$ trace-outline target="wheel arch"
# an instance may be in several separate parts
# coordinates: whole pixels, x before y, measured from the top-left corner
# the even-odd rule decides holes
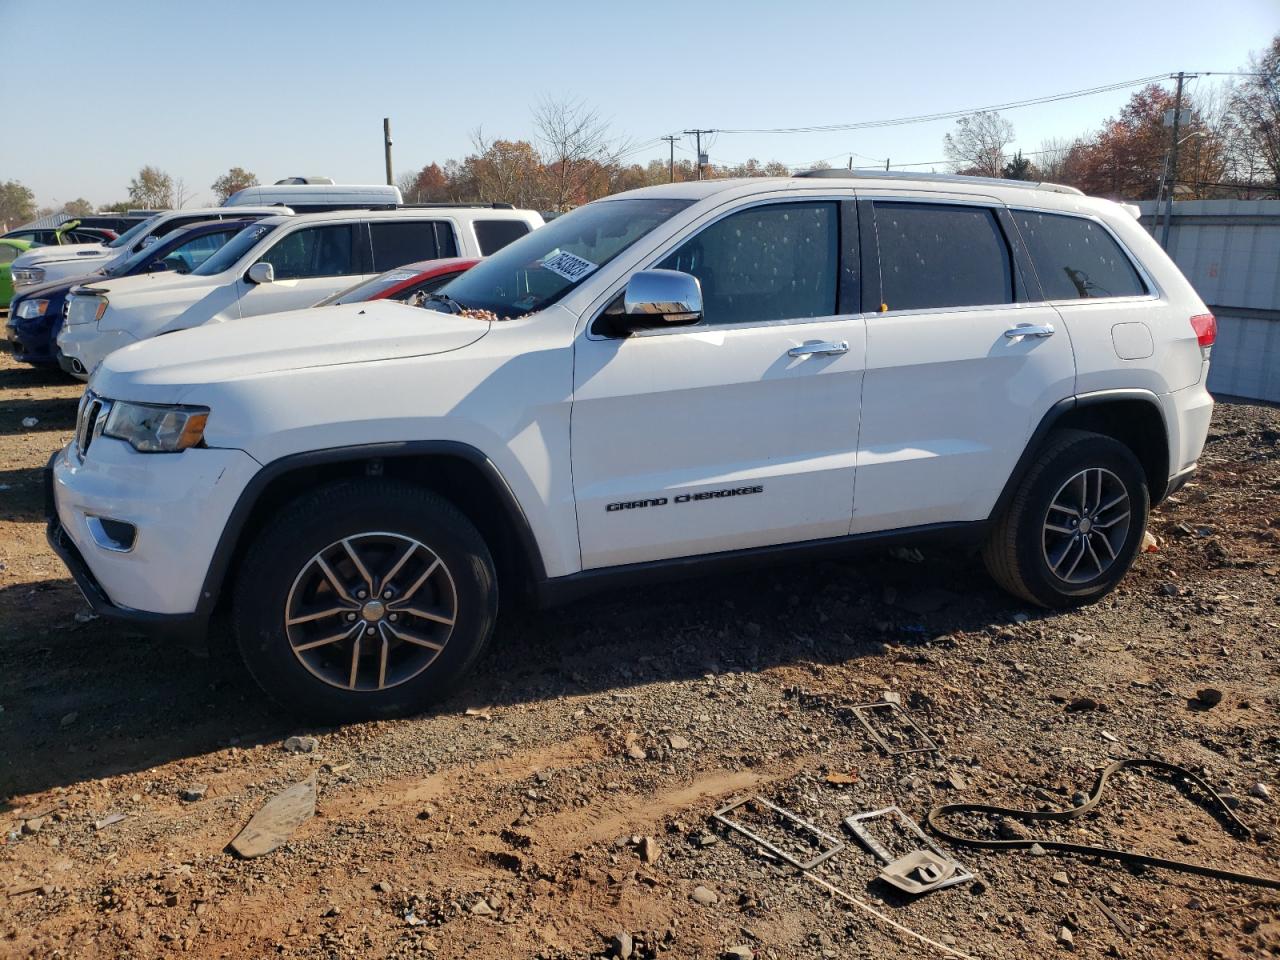
[[[1068,398],[1056,403],[1042,418],[1007,481],[990,515],[993,520],[1002,514],[1040,451],[1054,430],[1068,428],[1090,431],[1111,437],[1129,448],[1138,460],[1146,476],[1152,507],[1161,502],[1168,492],[1170,467],[1169,434],[1158,399],[1155,394],[1144,390],[1114,390]]]
[[[430,489],[454,503],[478,529],[493,555],[501,583],[516,584],[515,594],[526,598],[546,576],[542,556],[522,507],[497,467],[477,448],[451,440],[360,445],[326,449],[283,457],[263,467],[243,491],[224,528],[207,571],[199,599],[199,610],[209,617],[219,607],[236,568],[253,539],[254,533],[279,509],[308,490],[332,481],[370,476],[404,479]]]

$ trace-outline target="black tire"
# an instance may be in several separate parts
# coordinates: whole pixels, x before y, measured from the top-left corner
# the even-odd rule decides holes
[[[336,482],[309,492],[285,507],[252,543],[236,575],[233,597],[233,628],[239,650],[249,672],[266,693],[291,711],[326,723],[392,717],[417,712],[453,692],[480,655],[492,634],[498,607],[498,587],[491,553],[473,525],[454,505],[429,490],[404,482],[373,478]],[[346,629],[352,619],[357,637],[331,644],[316,644],[305,663],[288,631]],[[370,606],[391,611],[397,603],[414,604],[427,598],[454,618],[449,627],[412,618],[413,607],[402,607],[398,627],[389,611],[368,621]],[[377,593],[353,609],[332,587],[322,568],[327,566],[345,590],[357,574],[368,574]],[[331,617],[286,624],[301,598],[311,598],[317,608],[342,604],[344,611]],[[350,690],[337,685],[347,660],[356,664],[362,687]],[[415,636],[429,633],[439,651],[398,639],[412,622]],[[366,553],[360,566],[326,550],[345,550],[344,539]],[[388,679],[390,662],[403,665],[404,678],[379,690],[371,684]],[[419,572],[424,578],[413,601],[408,600],[409,582]],[[404,599],[380,602],[382,587],[405,594]],[[410,558],[397,575],[391,560],[402,553]],[[416,660],[434,656],[415,675]]]
[[[994,580],[1009,593],[1042,607],[1061,608],[1093,601],[1110,592],[1129,570],[1143,542],[1150,502],[1145,472],[1129,448],[1110,437],[1072,429],[1053,432],[1022,481],[1003,515],[999,517],[983,550],[984,563]],[[1123,489],[1129,501],[1089,521],[1093,536],[1080,534],[1087,518],[1078,519],[1052,505],[1075,499],[1079,474],[1089,470],[1087,482],[1106,483],[1109,493],[1092,502],[1107,503]],[[1100,527],[1120,516],[1127,506],[1128,517],[1117,522],[1111,536]],[[1073,568],[1071,581],[1064,576],[1078,555],[1082,566]],[[1046,528],[1046,524],[1076,529],[1074,533]],[[1103,558],[1108,566],[1093,563],[1095,558]],[[1055,573],[1052,561],[1063,557]]]

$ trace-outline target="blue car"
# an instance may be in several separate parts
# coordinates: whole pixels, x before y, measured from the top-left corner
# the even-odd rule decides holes
[[[16,360],[38,366],[58,366],[56,338],[64,319],[64,308],[69,291],[77,285],[94,280],[103,273],[61,280],[26,289],[12,298],[5,330],[7,344]],[[240,219],[203,222],[173,232],[141,250],[109,271],[109,276],[120,277],[166,271],[191,272],[241,230],[259,218],[247,216]]]

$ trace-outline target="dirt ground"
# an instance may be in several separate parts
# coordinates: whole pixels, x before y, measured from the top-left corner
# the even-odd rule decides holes
[[[299,726],[262,696],[217,639],[207,653],[127,634],[94,619],[44,540],[39,470],[72,430],[79,385],[0,361],[0,957],[425,957],[919,958],[945,955],[844,901],[708,818],[729,800],[759,793],[839,837],[842,817],[895,803],[919,822],[932,804],[963,799],[1025,809],[1068,809],[1111,758],[1157,757],[1200,772],[1256,834],[1237,838],[1196,794],[1159,775],[1122,772],[1094,811],[1065,825],[1023,825],[1034,833],[1280,878],[1280,409],[1237,403],[1218,406],[1199,478],[1152,517],[1160,552],[1144,555],[1114,595],[1090,607],[1055,615],[1024,607],[992,587],[975,556],[948,550],[787,567],[598,597],[554,612],[510,614],[472,682],[451,703],[414,719],[327,729]],[[885,887],[870,856],[852,841],[813,874],[947,948],[971,957],[1280,957],[1280,891],[1054,853],[947,848],[978,880],[910,899]],[[318,811],[274,854],[238,860],[226,846],[255,811],[286,786],[316,777]],[[937,752],[888,757],[877,748],[847,708],[888,694],[941,745]],[[310,754],[285,750],[289,735],[317,738]],[[974,836],[996,836],[992,819],[966,818]],[[766,821],[761,826],[798,851],[800,840]],[[1195,692],[1217,688],[1222,702],[1206,708]]]

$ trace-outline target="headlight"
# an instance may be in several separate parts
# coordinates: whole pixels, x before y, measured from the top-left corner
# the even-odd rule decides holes
[[[97,295],[73,295],[70,300],[66,321],[68,325],[84,324],[100,320],[108,307],[108,297]]]
[[[12,270],[12,278],[15,286],[32,285],[43,282],[45,275],[45,269],[37,267],[31,267]]]
[[[45,315],[49,302],[47,299],[24,300],[17,309],[17,317],[20,319],[34,319]]]
[[[202,441],[204,429],[210,412],[206,407],[130,403],[115,401],[112,406],[103,429],[103,435],[123,440],[131,444],[138,452],[178,452],[197,445]]]

